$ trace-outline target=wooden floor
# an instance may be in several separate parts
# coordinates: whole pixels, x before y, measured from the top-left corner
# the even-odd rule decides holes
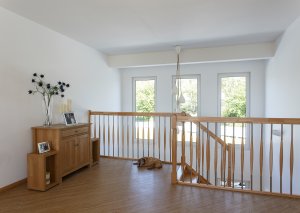
[[[94,166],[90,169],[86,168],[79,171],[72,175],[65,178],[62,184],[55,187],[46,192],[40,192],[27,190],[25,184],[0,194],[0,212],[52,212],[56,213],[61,212],[123,212],[137,212],[141,213],[156,212],[221,212],[270,212],[268,213],[283,212],[289,213],[296,212],[300,212],[300,200],[238,193],[205,189],[194,187],[170,185],[170,178],[171,166],[166,164],[162,170],[153,170],[139,169],[133,165],[131,161],[107,159],[102,158],[99,165]]]

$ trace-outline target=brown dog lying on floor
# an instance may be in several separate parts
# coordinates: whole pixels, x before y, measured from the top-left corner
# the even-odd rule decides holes
[[[135,165],[138,165],[138,167],[148,167],[147,169],[151,170],[149,169],[160,168],[158,169],[162,168],[162,163],[159,159],[152,157],[142,157],[144,158],[140,158],[136,163],[132,163]]]

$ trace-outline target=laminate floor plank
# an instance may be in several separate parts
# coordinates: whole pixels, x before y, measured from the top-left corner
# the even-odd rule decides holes
[[[91,168],[85,168],[64,178],[63,183],[45,192],[32,191],[27,189],[25,184],[19,186],[11,190],[0,193],[0,212],[11,213],[19,212],[26,213],[28,212],[33,213],[37,212],[46,213],[50,212],[57,213],[63,212],[70,213],[84,212],[99,213],[103,212],[122,213],[161,213],[172,212],[176,213],[203,212],[207,213],[240,212],[246,213],[255,212],[273,212],[271,213],[284,212],[289,213],[296,212],[300,212],[300,200],[294,199],[257,195],[205,189],[197,187],[174,185],[170,185],[171,169],[171,165],[164,165],[163,169],[157,170],[138,169],[131,161],[101,158],[100,163]]]

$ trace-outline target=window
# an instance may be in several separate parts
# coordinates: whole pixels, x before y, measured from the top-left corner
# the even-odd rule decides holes
[[[248,72],[243,74],[230,74],[228,75],[224,74],[219,76],[219,116],[224,117],[247,117],[249,114],[249,106],[248,108],[249,100],[248,102],[249,96],[249,76]],[[225,127],[224,123],[220,125],[221,137],[228,143],[232,143],[234,137],[236,144],[242,144],[242,138],[246,144],[246,138],[247,128],[246,124],[241,124],[237,123],[233,125],[232,123],[227,123]]]
[[[148,77],[144,78],[134,78],[133,81],[133,107],[134,111],[139,112],[155,112],[156,110],[156,78],[154,77]],[[148,134],[146,134],[149,128],[149,139],[153,140],[153,128],[154,122],[153,117],[148,117],[144,116],[142,117],[137,117],[135,118],[136,138],[143,139],[148,139]]]
[[[200,76],[198,75],[185,75],[181,76],[181,90],[183,95],[185,99],[185,102],[179,105],[179,109],[177,111],[180,112],[185,112],[192,116],[198,116],[199,114],[199,103],[200,97],[199,99],[200,93]],[[192,130],[192,136],[195,143],[196,133],[197,129],[195,124],[192,124],[192,127],[190,122],[186,122],[185,125],[185,140],[186,142],[190,141],[190,134]],[[176,112],[177,104],[176,101],[176,93],[174,92],[172,97],[173,101],[173,111]],[[178,140],[181,141],[182,137],[182,127],[180,124],[178,127]],[[179,79],[176,79],[176,76],[173,76],[173,89],[178,83]]]
[[[139,112],[154,112],[156,108],[156,78],[154,77],[150,77],[148,78],[134,78],[134,88],[133,92],[134,90],[133,98],[134,96],[133,103],[134,111]]]

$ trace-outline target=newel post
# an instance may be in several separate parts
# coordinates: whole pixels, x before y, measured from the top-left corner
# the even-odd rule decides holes
[[[171,182],[172,184],[176,184],[177,182],[177,117],[178,116],[174,115],[172,117],[172,150],[172,165]]]

